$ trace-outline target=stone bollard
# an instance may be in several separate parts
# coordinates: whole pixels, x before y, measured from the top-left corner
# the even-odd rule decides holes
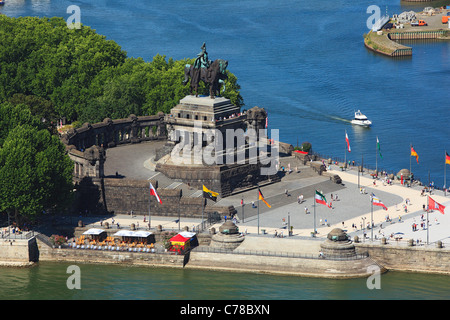
[[[83,227],[84,225],[82,221],[83,220],[79,220],[78,223],[78,227]]]
[[[381,237],[381,244],[386,245],[387,244],[387,240],[384,236],[382,239]]]
[[[215,228],[213,226],[211,229],[210,227],[209,233],[212,235],[214,235],[216,232]]]
[[[330,166],[333,162],[331,158],[328,159],[328,163]]]
[[[407,244],[409,246],[413,246],[414,244],[414,240],[412,239],[408,239]]]
[[[187,226],[186,225],[183,229],[185,230],[183,231],[189,231],[189,227]]]
[[[104,223],[103,224],[103,225],[105,229],[109,229],[109,224],[110,223],[106,222]]]
[[[163,228],[162,229],[162,225],[158,225],[157,227],[157,231],[162,232]]]
[[[133,223],[131,223],[130,228],[130,230],[134,231],[135,230],[136,230],[135,224]]]
[[[354,241],[355,243],[359,243],[359,237],[358,236],[354,236]]]
[[[436,242],[436,248],[443,248],[443,245],[441,240],[440,240]]]

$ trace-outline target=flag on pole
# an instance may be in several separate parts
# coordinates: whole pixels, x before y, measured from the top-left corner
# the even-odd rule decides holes
[[[351,149],[348,136],[346,131],[345,134],[347,145],[348,152],[351,152]]]
[[[443,214],[444,214],[445,206],[442,205],[438,203],[430,197],[428,195],[428,209],[434,210],[438,210],[439,211]]]
[[[445,162],[445,164],[449,164],[450,166],[450,157],[446,151]]]
[[[162,202],[156,191],[156,190],[151,183],[150,181],[150,195],[152,195],[156,197],[157,201],[161,204],[162,204]]]
[[[268,117],[266,117],[265,127],[267,130],[268,126]]]
[[[203,198],[211,199],[212,200],[216,202],[217,200],[217,195],[218,197],[219,193],[214,192],[208,189],[203,185]]]
[[[316,189],[315,194],[315,202],[318,203],[322,204],[330,208],[331,208],[331,205],[327,203],[327,201],[324,195],[318,191]]]
[[[377,198],[372,192],[372,197],[371,195],[373,205],[380,206],[385,210],[388,210],[388,208],[381,202],[379,198]]]
[[[419,157],[417,153],[414,149],[412,145],[411,146],[411,156],[417,157],[416,158],[417,163],[419,163],[418,159]]]
[[[377,136],[377,148],[379,152],[380,158],[382,158],[381,150],[380,145],[378,138]]]
[[[262,201],[270,208],[271,208],[271,204],[270,206],[269,204],[265,199],[260,189],[258,187],[258,199]]]

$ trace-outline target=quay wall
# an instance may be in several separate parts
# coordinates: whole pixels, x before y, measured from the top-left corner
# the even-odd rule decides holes
[[[412,48],[398,44],[394,41],[403,40],[414,40],[437,39],[444,39],[449,32],[446,30],[429,30],[425,31],[393,31],[380,36],[370,33],[364,38],[364,43],[365,47],[377,53],[392,57],[411,56],[412,54]]]
[[[439,274],[445,274],[450,275],[450,248],[432,248],[409,246],[405,246],[394,244],[370,244],[356,243],[355,245],[357,249],[367,251],[372,259],[389,270],[396,271]]]
[[[152,266],[159,266],[181,268],[184,266],[186,257],[182,255],[178,255],[155,253],[146,253],[122,251],[113,251],[82,249],[52,248],[42,243],[38,243],[40,255],[39,261],[66,262],[100,264],[122,264],[129,265]]]
[[[397,32],[392,32],[388,33],[388,36],[390,40],[411,40],[432,39],[438,39],[442,37],[443,37],[446,32],[447,31],[441,30],[436,30],[434,31],[419,31]]]
[[[0,266],[28,266],[38,261],[111,264],[116,264],[184,268],[216,270],[238,272],[251,272],[340,279],[366,277],[372,274],[372,266],[378,266],[382,272],[391,270],[395,271],[450,275],[450,248],[432,248],[404,246],[395,244],[375,244],[355,243],[357,251],[368,251],[369,257],[352,260],[337,260],[291,257],[241,254],[237,252],[231,253],[204,252],[194,250],[185,255],[179,255],[164,253],[143,253],[137,252],[58,248],[53,248],[40,240],[33,237],[29,239],[14,240],[4,239],[0,242]]]
[[[226,253],[196,252],[194,248],[190,253],[189,261],[184,268],[215,270],[238,272],[250,272],[311,277],[341,279],[367,277],[372,274],[369,267],[374,265],[378,265],[373,259],[369,258],[341,261],[337,260],[315,259],[288,257],[254,255],[250,255],[234,253]],[[381,272],[386,271],[380,266]]]
[[[26,266],[30,265],[34,262],[37,262],[39,258],[39,251],[38,251],[36,239],[34,237],[29,239],[0,239],[0,266]]]

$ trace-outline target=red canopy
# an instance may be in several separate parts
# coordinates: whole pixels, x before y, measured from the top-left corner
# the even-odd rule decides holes
[[[169,240],[172,242],[183,242],[183,243],[188,241],[190,239],[182,236],[183,235],[178,234],[176,235]]]

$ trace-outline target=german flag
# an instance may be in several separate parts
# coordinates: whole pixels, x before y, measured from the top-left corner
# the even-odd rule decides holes
[[[418,159],[419,157],[417,153],[414,149],[412,145],[411,148],[411,156],[417,157],[416,158],[417,163],[419,163]]]
[[[203,198],[205,198],[213,200],[215,203],[217,200],[217,196],[220,194],[212,191],[211,191],[208,189],[203,185]]]
[[[450,166],[450,157],[446,151],[445,153],[445,164],[449,164]]]
[[[263,195],[259,188],[258,187],[259,199],[260,200],[262,200],[270,209],[271,207],[267,201],[265,200]]]

